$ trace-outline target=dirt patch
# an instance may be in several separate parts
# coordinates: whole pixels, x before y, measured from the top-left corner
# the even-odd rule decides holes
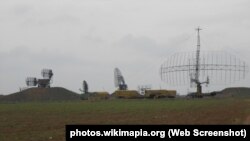
[[[246,124],[250,125],[250,116],[249,114],[244,123],[245,124]]]

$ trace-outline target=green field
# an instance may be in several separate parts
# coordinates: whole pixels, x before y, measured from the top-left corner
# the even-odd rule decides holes
[[[0,103],[0,141],[43,141],[47,140],[60,141],[65,140],[65,125],[68,124],[250,124],[250,99],[236,98],[227,98],[225,99],[162,99],[154,100],[150,99],[124,100],[111,100],[89,101],[59,102],[47,102],[25,103]]]

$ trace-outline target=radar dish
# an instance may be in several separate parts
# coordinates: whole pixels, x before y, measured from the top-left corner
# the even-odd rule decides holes
[[[114,71],[114,79],[115,87],[118,87],[120,91],[121,90],[127,90],[127,84],[126,84],[123,76],[122,75],[121,71],[117,68],[115,68]]]
[[[89,93],[88,92],[88,86],[87,81],[84,80],[82,84],[82,89],[78,89],[85,94]]]

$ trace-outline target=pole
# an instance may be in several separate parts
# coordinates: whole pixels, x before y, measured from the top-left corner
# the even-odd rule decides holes
[[[196,58],[196,62],[195,77],[195,82],[197,86],[197,95],[200,96],[202,92],[201,84],[199,80],[200,70],[200,33],[199,33],[201,29],[199,27],[195,30],[197,30],[197,43]]]

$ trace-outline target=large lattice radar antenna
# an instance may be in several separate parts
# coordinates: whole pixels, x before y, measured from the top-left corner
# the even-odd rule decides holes
[[[171,85],[178,86],[190,84],[191,87],[196,87],[197,89],[196,96],[201,96],[202,92],[202,85],[204,84],[206,85],[231,84],[245,78],[248,71],[248,67],[246,63],[242,60],[233,55],[226,52],[218,51],[201,51],[200,34],[200,28],[197,28],[197,47],[195,52],[183,52],[177,53],[171,56],[161,65],[160,72],[161,79]]]

